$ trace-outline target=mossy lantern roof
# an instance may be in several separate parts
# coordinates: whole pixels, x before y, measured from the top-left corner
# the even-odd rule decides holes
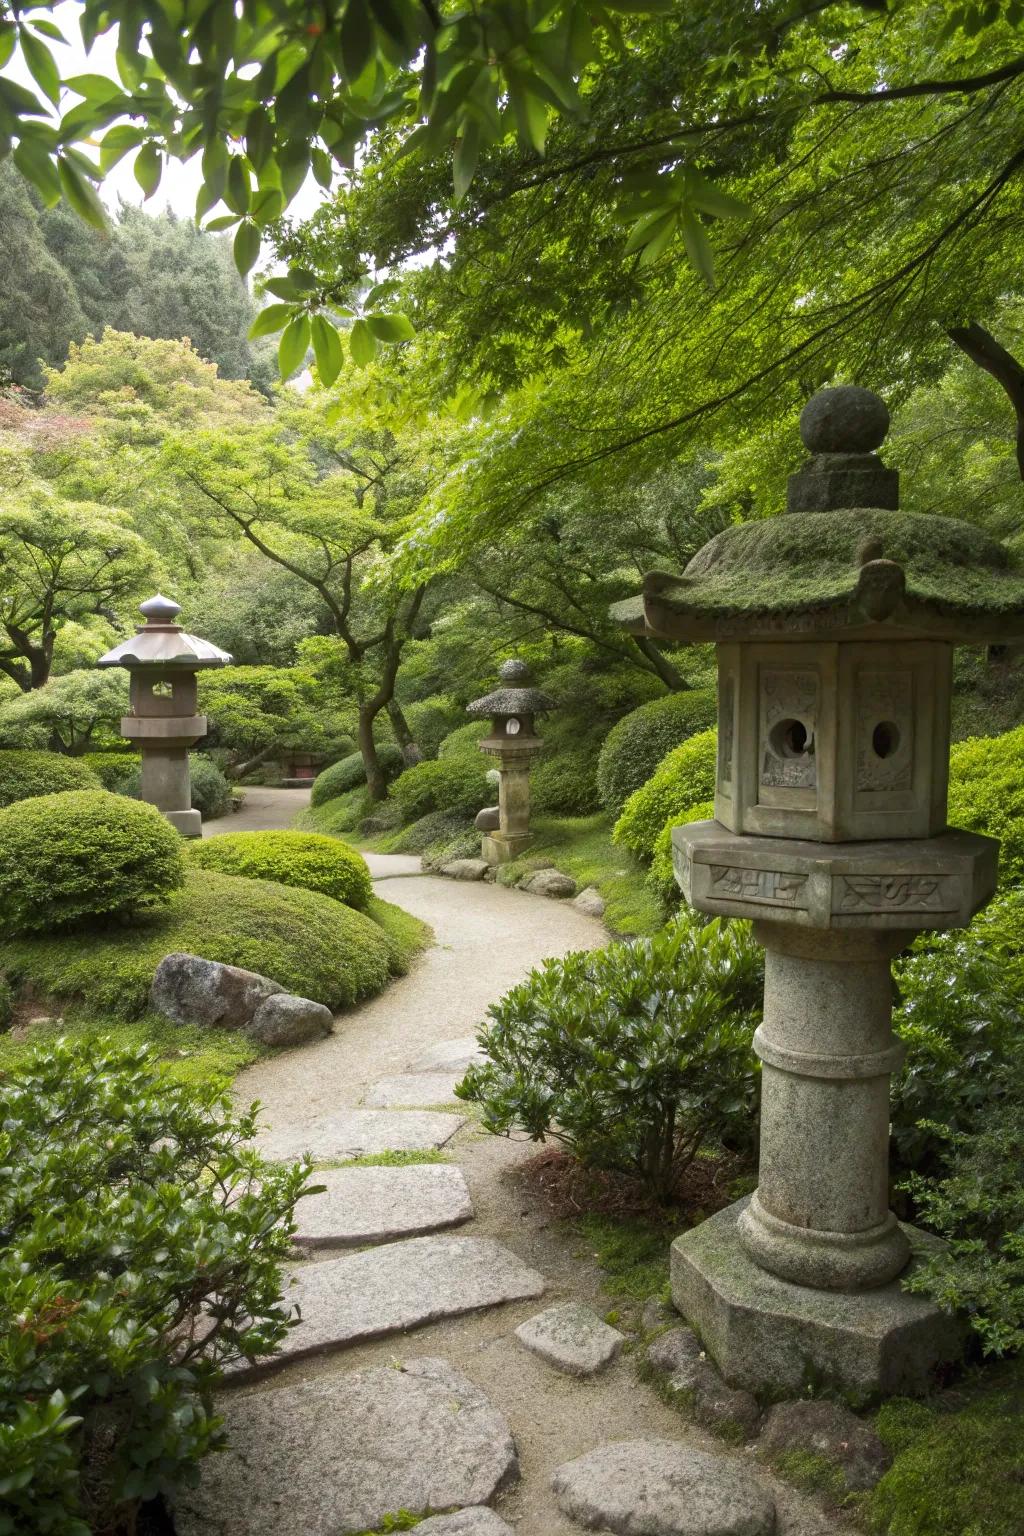
[[[539,689],[530,684],[530,676],[527,664],[518,658],[504,662],[499,671],[502,686],[491,693],[467,705],[467,714],[475,718],[517,717],[548,712],[556,708],[556,701]]]
[[[897,472],[887,469],[876,454],[889,426],[889,415],[882,399],[859,387],[820,390],[807,404],[800,419],[801,437],[813,457],[789,482],[787,513],[728,528],[695,554],[681,576],[652,572],[645,577],[642,594],[614,606],[613,617],[634,632],[688,641],[922,638],[965,644],[1024,638],[1024,573],[1005,546],[964,520],[899,511]]]
[[[145,669],[192,671],[232,664],[232,656],[211,643],[186,632],[175,621],[181,610],[176,602],[159,593],[139,605],[146,623],[138,627],[135,635],[115,646],[96,662],[99,667],[123,666],[134,670]]]

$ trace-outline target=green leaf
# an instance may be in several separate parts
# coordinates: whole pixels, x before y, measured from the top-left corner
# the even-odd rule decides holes
[[[19,171],[37,188],[47,206],[52,207],[61,199],[61,185],[54,159],[42,144],[28,137],[23,137],[13,151],[13,160]]]
[[[372,22],[365,0],[348,0],[341,22],[339,41],[344,70],[350,84],[359,78],[375,52]]]
[[[4,67],[13,55],[17,39],[17,29],[13,22],[0,21],[0,68]]]
[[[238,214],[245,215],[250,211],[251,191],[248,169],[242,156],[234,155],[229,159],[225,184],[222,196],[228,207]]]
[[[295,314],[295,305],[288,303],[279,303],[270,305],[259,313],[249,329],[248,335],[251,340],[280,331]]]
[[[399,343],[415,338],[415,329],[407,316],[400,312],[387,315],[369,315],[364,318],[374,337],[386,343]]]
[[[54,105],[58,103],[60,95],[60,78],[58,69],[49,48],[36,36],[22,28],[20,39],[23,57],[30,73],[38,86]]]
[[[333,163],[330,155],[318,147],[314,147],[311,151],[311,165],[314,177],[319,185],[328,191],[331,187],[333,179]]]
[[[695,213],[688,207],[684,207],[681,216],[680,225],[685,249],[692,265],[705,279],[709,286],[714,286],[714,265],[712,249],[706,233]]]
[[[211,220],[203,226],[206,233],[217,233],[233,227],[239,222],[239,216],[234,214],[228,214],[219,216]]]
[[[116,100],[122,100],[127,104],[128,100],[115,81],[101,75],[87,73],[67,78],[63,84],[74,93],[81,96],[94,105],[104,104]]]
[[[455,197],[457,203],[463,199],[471,184],[477,168],[480,148],[480,128],[475,118],[467,117],[463,121],[455,152],[453,164],[453,181]]]
[[[100,145],[100,169],[105,173],[111,169],[132,149],[140,145],[144,139],[146,130],[142,127],[129,124],[121,124],[111,127],[105,134]]]
[[[318,314],[312,317],[311,328],[312,342],[321,383],[327,388],[334,382],[341,370],[343,362],[343,348],[338,332],[323,316]]]
[[[355,321],[350,332],[349,343],[352,357],[357,366],[362,367],[373,361],[377,352],[377,341],[366,320],[360,319]]]
[[[279,370],[282,379],[288,379],[303,363],[310,344],[311,330],[308,316],[304,313],[294,317],[287,325],[282,335],[278,350]]]
[[[678,212],[678,206],[674,203],[670,205],[662,204],[638,220],[631,230],[624,247],[624,254],[629,255],[644,249],[652,241],[659,237],[667,222],[673,231]]]
[[[688,204],[696,209],[718,218],[748,218],[751,213],[750,206],[741,199],[722,190],[695,172],[688,171],[684,182]]]
[[[548,127],[548,108],[546,103],[519,80],[514,83],[510,78],[509,85],[510,100],[516,117],[519,139],[524,146],[533,147],[539,155],[544,153]]]
[[[236,233],[233,244],[233,252],[236,268],[242,276],[246,275],[255,264],[260,254],[261,236],[259,228],[249,220],[243,220]]]
[[[66,44],[66,39],[60,29],[52,22],[33,15],[31,22],[33,30],[38,33],[62,44]]]
[[[284,198],[282,193],[279,189],[272,187],[265,187],[256,192],[252,202],[251,217],[261,227],[273,222],[279,218],[284,208]]]
[[[162,158],[159,150],[155,144],[151,142],[142,147],[136,157],[134,165],[134,174],[137,182],[143,191],[145,199],[151,198],[159,186],[162,172]]]
[[[372,309],[399,290],[400,284],[395,278],[388,278],[373,286],[364,297],[363,305],[366,310]]]
[[[62,191],[68,203],[81,218],[95,228],[105,232],[108,226],[106,213],[94,188],[73,163],[66,157],[61,157],[58,162],[58,172]]]

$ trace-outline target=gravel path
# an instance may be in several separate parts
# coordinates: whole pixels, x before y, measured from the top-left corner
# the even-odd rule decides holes
[[[288,827],[299,811],[309,806],[310,789],[293,789],[254,786],[245,788],[245,798],[241,810],[204,823],[203,836],[229,832],[275,830]]]

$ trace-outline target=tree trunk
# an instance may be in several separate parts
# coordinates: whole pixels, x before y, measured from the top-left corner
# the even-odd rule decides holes
[[[1024,365],[998,343],[992,335],[976,322],[970,322],[965,326],[948,328],[947,333],[952,341],[974,362],[995,378],[1007,395],[1016,417],[1016,455],[1020,476],[1024,481]]]
[[[372,700],[369,704],[361,703],[359,709],[357,736],[358,747],[362,758],[370,800],[377,802],[383,801],[387,795],[387,786],[384,772],[377,753],[373,729],[374,720],[379,710]]]
[[[397,699],[392,698],[385,706],[394,732],[396,741],[401,751],[404,763],[408,766],[413,766],[423,760],[423,753],[414,738],[407,720]]]
[[[644,635],[633,635],[632,637],[637,647],[648,661],[660,680],[672,691],[690,691],[693,687],[678,671],[675,667],[661,651],[657,644]]]
[[[233,779],[239,779],[265,761],[274,749],[272,744],[261,749],[251,757],[239,764],[233,764],[228,766],[225,771],[226,775]]]

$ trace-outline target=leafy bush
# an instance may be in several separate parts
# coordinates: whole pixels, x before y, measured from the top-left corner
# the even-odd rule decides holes
[[[310,804],[317,807],[350,790],[367,786],[362,756],[356,751],[325,768],[313,781]],[[378,759],[388,781],[401,772],[404,765],[401,753],[397,746],[386,743],[377,747]]]
[[[295,825],[302,829],[334,836],[340,836],[355,831],[375,803],[370,800],[366,785],[333,797],[314,808],[310,806],[295,818]]]
[[[112,926],[47,937],[15,939],[0,944],[0,968],[15,985],[26,985],[57,1000],[79,1000],[91,1010],[131,1020],[146,1011],[151,980],[159,962],[169,952],[187,952],[268,975],[288,990],[321,1002],[336,1011],[382,990],[392,975],[402,973],[408,961],[378,920],[381,907],[372,899],[365,915],[317,892],[200,869],[187,869],[184,888],[173,895],[165,910],[145,914],[130,927]]]
[[[98,789],[66,792],[20,801],[0,811],[0,930],[8,935],[58,929],[92,918],[134,913],[163,902],[182,884],[184,869],[181,838],[156,809]]]
[[[138,753],[133,748],[125,751],[108,750],[91,752],[79,760],[96,776],[103,788],[115,792],[119,792],[123,781],[139,768]]]
[[[490,721],[472,721],[450,732],[441,742],[438,749],[438,758],[445,759],[460,756],[475,759],[483,756],[479,751],[479,742],[490,733]]]
[[[470,1070],[457,1092],[482,1106],[485,1128],[502,1135],[520,1127],[533,1140],[557,1139],[567,1145],[584,1164],[636,1174],[659,1200],[670,1201],[682,1172],[704,1143],[749,1139],[755,1108],[756,1062],[750,1045],[762,988],[762,957],[745,924],[701,923],[686,915],[652,938],[548,960],[488,1011],[491,1022],[480,1035],[488,1060]]]
[[[129,681],[126,671],[117,668],[108,670],[84,669],[52,677],[45,685],[0,704],[0,743],[10,747],[44,748],[55,738],[65,751],[76,753],[87,750],[94,740],[116,737],[120,720],[128,711]]]
[[[73,790],[95,789],[101,787],[101,782],[88,760],[68,757],[56,752],[25,750],[0,750],[0,807],[31,797]]]
[[[482,754],[476,753],[473,757],[455,756],[424,761],[405,770],[391,787],[390,796],[398,805],[403,825],[416,820],[430,812],[440,810],[464,810],[467,814],[474,813],[490,802],[494,793],[487,779],[488,762]]]
[[[221,834],[192,844],[188,852],[193,863],[226,874],[273,881],[322,893],[355,908],[364,909],[372,891],[370,874],[364,858],[354,849],[333,837],[296,831],[272,830]]]
[[[714,804],[713,799],[680,808],[657,836],[647,882],[659,895],[662,900],[670,909],[679,903],[681,896],[674,870],[672,835],[675,826],[693,821],[714,819]]]
[[[618,814],[629,797],[647,783],[667,753],[699,731],[715,726],[717,709],[715,692],[710,689],[671,694],[642,705],[621,719],[610,731],[602,747],[597,767],[597,785],[601,801],[606,809]]]
[[[192,808],[199,811],[204,820],[217,820],[231,811],[232,787],[222,772],[205,754],[193,753],[189,755],[190,783],[190,801]],[[111,786],[118,793],[139,800],[141,793],[141,764],[136,760],[126,773]]]
[[[426,758],[436,757],[441,742],[465,720],[465,709],[450,695],[440,694],[414,702],[404,707],[404,712],[414,738]]]
[[[129,1535],[140,1500],[197,1481],[200,1458],[224,1444],[212,1397],[226,1365],[273,1353],[288,1332],[290,1307],[282,1301],[282,1268],[295,1227],[293,1209],[308,1183],[306,1168],[267,1164],[246,1144],[256,1128],[254,1113],[238,1114],[218,1086],[184,1088],[147,1052],[113,1050],[108,1043],[58,1041],[0,1083],[0,1529],[49,1536]]]
[[[658,836],[669,822],[676,824],[684,820],[686,808],[711,800],[714,796],[717,743],[716,732],[709,730],[695,735],[666,755],[648,782],[628,798],[614,829],[613,841],[629,848],[639,856],[650,860]]]
[[[531,770],[531,806],[538,815],[587,816],[600,808],[597,786],[594,753],[585,750],[576,752],[562,751],[541,757]]]
[[[1001,838],[1000,875],[1004,884],[1024,880],[1024,725],[999,736],[975,738],[956,743],[951,750],[948,820],[951,825]]]

